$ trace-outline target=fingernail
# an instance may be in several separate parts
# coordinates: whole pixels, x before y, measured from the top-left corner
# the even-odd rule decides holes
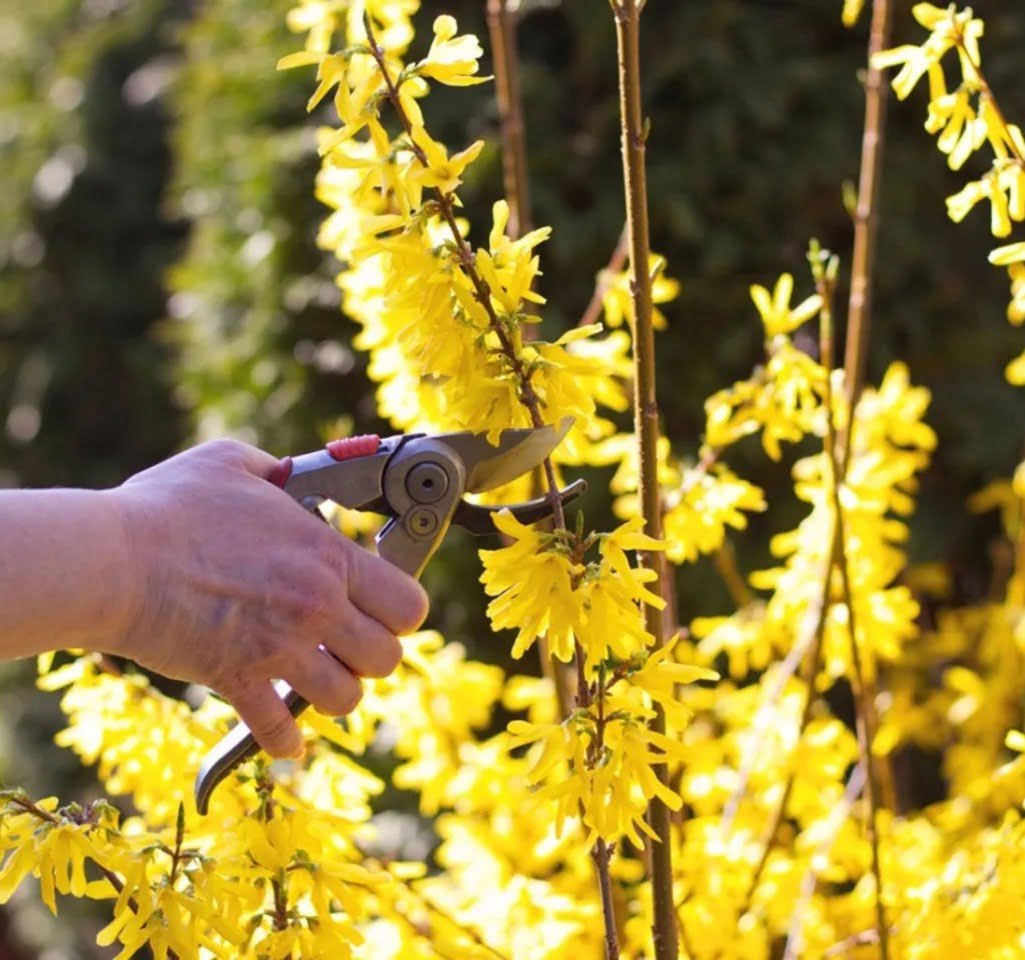
[[[284,487],[291,474],[293,466],[293,462],[291,457],[284,457],[271,471],[267,478],[269,482],[279,487]]]

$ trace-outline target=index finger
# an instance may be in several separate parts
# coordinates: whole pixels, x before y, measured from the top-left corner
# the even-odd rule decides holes
[[[358,547],[354,552],[348,586],[349,598],[354,605],[387,628],[392,634],[401,635],[412,633],[420,627],[426,618],[429,606],[428,596],[417,580],[387,561]]]

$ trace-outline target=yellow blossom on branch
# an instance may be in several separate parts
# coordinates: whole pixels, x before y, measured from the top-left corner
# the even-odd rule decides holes
[[[542,634],[546,635],[552,655],[566,662],[572,659],[574,652],[574,638],[580,627],[580,605],[573,595],[575,578],[583,574],[583,566],[569,557],[553,538],[521,523],[510,513],[504,511],[496,515],[495,522],[500,531],[512,540],[510,546],[494,550],[480,550],[484,570],[481,579],[487,593],[495,597],[488,606],[488,615],[495,629],[516,628],[518,632],[511,651],[514,657],[521,657]]]
[[[606,324],[611,328],[619,328],[625,321],[632,329],[634,322],[634,309],[631,288],[631,272],[627,270],[614,273],[605,269],[599,273],[597,280],[599,288],[604,290],[602,302]],[[651,277],[651,289],[652,303],[656,305],[672,301],[679,295],[680,283],[665,274],[667,263],[666,258],[657,254],[651,254],[649,260],[649,273]],[[657,331],[667,328],[667,321],[664,314],[654,306],[652,312],[652,324]]]
[[[780,335],[788,335],[816,316],[820,311],[823,299],[817,294],[808,297],[795,307],[790,306],[794,284],[793,275],[784,272],[778,280],[771,295],[765,287],[753,284],[750,289],[750,295],[761,317],[767,339]]]
[[[490,77],[475,77],[483,51],[476,36],[469,34],[457,36],[458,29],[455,17],[443,15],[436,18],[433,26],[434,38],[427,56],[415,64],[412,69],[417,74],[451,86],[465,86],[486,82]]]

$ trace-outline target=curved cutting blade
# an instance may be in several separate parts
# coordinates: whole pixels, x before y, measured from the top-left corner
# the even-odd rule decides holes
[[[460,456],[466,469],[465,493],[477,493],[496,488],[512,481],[535,468],[556,448],[573,424],[573,418],[567,416],[557,425],[549,425],[535,429],[510,429],[502,432],[498,443],[494,445],[488,442],[485,434],[459,433],[437,435],[432,439],[446,444]]]

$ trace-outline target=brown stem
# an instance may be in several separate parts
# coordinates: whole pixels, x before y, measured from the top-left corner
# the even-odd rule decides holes
[[[856,949],[863,946],[868,946],[880,943],[878,933],[874,928],[860,932],[832,945],[825,950],[822,955],[824,959],[843,956],[849,958]]]
[[[472,251],[460,232],[455,217],[455,197],[435,188],[439,210],[449,227],[458,253],[459,265],[473,285],[477,299],[487,314],[490,326],[499,340],[502,350],[513,370],[520,388],[520,398],[530,414],[532,423],[537,428],[544,426],[540,411],[540,400],[512,340],[496,314],[491,300],[489,287],[475,268]],[[388,91],[389,98],[409,138],[411,148],[425,169],[429,167],[425,153],[412,139],[412,128],[398,95],[398,90],[387,69],[383,51],[377,43],[369,16],[365,15],[364,20],[370,51],[380,69]],[[612,916],[611,881],[608,870],[608,855],[602,856],[599,848],[605,841],[598,840],[595,848],[600,890],[603,903],[603,913],[607,921]],[[545,458],[544,469],[555,526],[566,531],[566,522],[551,459]],[[590,696],[586,682],[578,685],[577,697]],[[583,658],[578,644],[576,656],[578,668],[582,670]],[[606,934],[616,941],[615,927]],[[604,698],[604,690],[600,690],[598,696]]]
[[[27,812],[46,822],[55,825],[59,824],[60,820],[25,797],[14,796],[8,799]],[[124,884],[116,874],[95,860],[93,861],[101,872],[118,894],[123,892]],[[134,912],[138,912],[138,905],[134,898],[128,897],[129,908]],[[169,960],[179,960],[178,956],[174,950],[169,947],[167,953]]]
[[[751,603],[752,596],[737,566],[735,553],[730,542],[725,539],[722,544],[713,555],[713,563],[725,585],[735,606],[742,609]]]
[[[831,492],[836,534],[836,546],[844,602],[848,616],[848,628],[852,666],[852,683],[856,707],[856,730],[861,762],[865,768],[868,800],[867,830],[871,848],[872,867],[875,884],[875,902],[876,924],[881,960],[889,960],[888,930],[885,915],[878,831],[879,789],[872,752],[875,726],[874,705],[866,682],[857,635],[857,623],[846,548],[843,510],[839,490],[843,477],[832,413],[832,397],[829,377],[826,381],[826,441],[827,461],[831,474]],[[824,296],[823,323],[829,323],[825,313],[828,302]]]
[[[868,53],[869,63],[865,84],[866,102],[857,203],[854,220],[854,242],[850,291],[848,307],[848,329],[845,359],[845,375],[849,409],[853,412],[861,392],[864,378],[871,318],[872,283],[878,222],[878,202],[884,141],[887,94],[881,69],[872,65],[872,57],[889,46],[892,11],[890,0],[873,0]],[[850,425],[845,438],[845,460],[849,447]]]
[[[489,287],[476,269],[472,250],[460,232],[455,215],[455,195],[434,187],[438,209],[449,228],[457,251],[459,267],[473,284],[476,298],[487,315],[490,328],[497,336],[503,354],[511,366],[519,387],[520,399],[528,411],[533,426],[540,429],[544,424],[540,411],[541,403],[512,339],[495,312]],[[429,163],[423,149],[412,139],[412,126],[399,97],[398,89],[387,68],[383,49],[378,45],[369,15],[364,14],[364,22],[370,51],[382,74],[390,101],[408,137],[409,147],[425,169],[429,169]],[[555,523],[560,528],[566,528],[563,506],[558,496],[554,472],[550,458],[545,458],[544,466]]]
[[[525,124],[523,119],[516,42],[517,10],[511,7],[508,0],[487,0],[487,19],[490,36],[502,141],[503,175],[504,191],[510,207],[509,232],[514,240],[531,230],[530,194],[527,161]]]
[[[652,296],[649,260],[648,202],[645,163],[646,132],[642,112],[640,62],[640,3],[636,0],[614,0],[613,7],[617,38],[623,170],[632,280],[631,288],[635,320],[634,343],[634,398],[635,430],[639,446],[639,492],[646,533],[660,540],[662,523],[657,473],[658,410],[655,385],[655,357],[652,318]],[[655,960],[677,960],[678,936],[673,898],[671,825],[668,807],[657,797],[649,801],[648,822],[658,840],[649,844],[653,907],[653,940]],[[653,637],[656,651],[664,644],[663,619],[658,609],[646,607],[646,627]],[[654,592],[663,595],[662,566],[654,552],[640,552],[639,563],[655,572]],[[651,727],[660,734],[665,732],[665,713],[657,703]],[[655,767],[655,775],[668,784],[667,763]]]
[[[617,929],[614,911],[614,902],[609,867],[611,856],[611,847],[604,840],[599,838],[596,842],[592,851],[592,856],[595,862],[601,888],[601,899],[603,912],[605,936],[605,960],[619,960],[619,947],[616,933]]]
[[[487,19],[491,43],[502,144],[503,186],[510,210],[508,231],[512,239],[517,239],[532,229],[530,190],[527,160],[525,123],[523,118],[517,47],[518,9],[507,0],[487,0]],[[554,685],[560,718],[565,719],[571,710],[572,695],[568,688],[568,677],[562,664],[551,656],[546,636],[539,639],[539,651],[543,676]],[[537,470],[531,473],[531,497],[541,495],[545,487]],[[537,325],[529,324],[521,328],[523,341],[534,340],[538,333]]]
[[[430,925],[414,920],[406,911],[406,902],[400,903],[400,898],[395,891],[401,891],[415,907],[444,922],[496,960],[510,960],[507,956],[487,943],[478,933],[458,920],[448,911],[432,902],[427,895],[413,888],[409,883],[389,874],[389,884],[368,886],[364,889],[372,890],[379,899],[387,900],[392,913],[404,922],[412,933],[428,943],[432,951],[440,957],[449,958],[440,950],[436,937],[432,937],[433,930]],[[359,881],[349,881],[355,885],[360,886]],[[449,960],[458,960],[454,957]]]
[[[1025,168],[1025,154],[1020,151],[1014,141],[1008,134],[1009,125],[989,84],[982,70],[980,63],[975,60],[973,53],[965,44],[963,35],[959,33],[955,38],[956,47],[969,60],[975,72],[975,79],[981,96],[988,98],[997,121],[1003,129],[1005,145],[1016,163],[1021,167]]]
[[[592,296],[578,323],[578,327],[590,326],[598,321],[602,313],[604,297],[609,287],[612,277],[623,269],[627,260],[629,249],[629,228],[625,224],[616,245],[605,268],[598,276]]]
[[[837,559],[838,526],[834,523],[830,537],[830,544],[823,570],[823,580],[817,603],[807,609],[803,623],[810,625],[810,630],[801,634],[807,638],[796,644],[782,665],[781,675],[767,702],[773,705],[781,697],[787,681],[804,655],[805,646],[810,650],[806,678],[807,692],[798,725],[797,748],[809,720],[815,693],[815,682],[820,666],[833,567]],[[792,765],[779,800],[764,836],[761,855],[750,880],[745,903],[751,903],[783,820],[796,777],[796,765]],[[820,360],[828,375],[833,365],[832,322],[833,279],[819,261],[813,264],[818,291],[822,299],[820,337]],[[761,752],[760,741],[758,746],[749,752],[741,771],[740,782],[724,812],[724,826],[731,826],[750,778],[755,760]],[[827,393],[826,411],[831,410],[830,399]],[[832,435],[827,435],[827,454]]]
[[[288,926],[288,905],[283,872],[282,872],[272,880],[272,887],[274,903],[273,926],[276,931],[286,930]]]
[[[827,608],[832,566],[832,557],[835,553],[837,536],[834,527],[833,542],[830,561],[826,563],[821,602],[813,614],[815,630],[807,662],[806,682],[807,691],[799,720],[795,754],[800,748],[800,743],[809,721],[815,697],[815,682],[821,666],[821,655],[825,630],[825,613]],[[750,906],[783,821],[797,775],[797,765],[795,761],[791,766],[782,793],[763,837],[761,854],[748,886],[745,902]],[[757,753],[753,751],[751,757]]]
[[[509,960],[505,955],[490,945],[475,931],[455,919],[450,913],[424,897],[422,901],[429,911],[436,915],[474,943],[479,948],[490,954],[497,960]]]

